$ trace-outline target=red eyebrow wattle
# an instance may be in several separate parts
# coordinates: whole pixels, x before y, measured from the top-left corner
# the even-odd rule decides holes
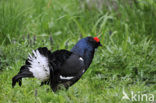
[[[94,37],[93,39],[97,42],[99,42],[100,41],[98,37]]]

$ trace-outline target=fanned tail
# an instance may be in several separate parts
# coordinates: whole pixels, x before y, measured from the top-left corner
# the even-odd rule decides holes
[[[12,86],[13,88],[16,84],[18,82],[21,87],[22,83],[22,78],[30,77],[34,77],[42,81],[43,82],[47,80],[45,79],[48,79],[50,74],[49,71],[49,57],[51,53],[46,47],[41,47],[36,50],[33,50],[33,54],[31,56],[29,53],[29,56],[25,63],[25,65],[23,65],[20,69],[19,73],[12,78]]]

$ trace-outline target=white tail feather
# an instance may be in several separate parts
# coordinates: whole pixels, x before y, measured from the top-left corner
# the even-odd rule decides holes
[[[48,79],[50,74],[49,69],[48,62],[48,58],[47,58],[41,54],[40,53],[38,50],[34,51],[33,49],[33,56],[29,54],[29,58],[28,56],[29,62],[31,63],[31,67],[30,65],[29,69],[33,74],[33,76],[42,81],[44,81]]]

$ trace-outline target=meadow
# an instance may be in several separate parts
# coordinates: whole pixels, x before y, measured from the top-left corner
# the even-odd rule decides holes
[[[0,0],[0,103],[154,103],[156,102],[156,0],[114,0],[110,2],[106,0],[96,0],[101,3],[97,3],[93,0],[89,2],[80,0]],[[12,89],[12,77],[17,74],[20,68],[25,62],[26,58],[28,57],[28,53],[31,53],[33,49],[37,49],[39,47],[48,47],[49,50],[54,51],[58,49],[66,49],[70,50],[79,39],[89,36],[100,36],[101,43],[103,46],[98,48],[96,52],[92,63],[87,71],[78,82],[67,90],[63,88],[55,93],[53,93],[48,85],[40,87],[40,81],[33,78],[29,79],[25,78],[21,87],[17,85]],[[126,92],[130,100],[122,98]],[[136,95],[134,100],[132,94]],[[140,99],[145,94],[144,99]],[[153,100],[152,96],[155,97]]]

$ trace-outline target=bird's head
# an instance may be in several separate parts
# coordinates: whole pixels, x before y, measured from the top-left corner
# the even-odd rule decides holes
[[[102,46],[98,37],[88,37],[86,38],[88,42],[88,43],[94,47],[95,48],[100,47],[98,46]]]
[[[86,51],[89,52],[93,51],[100,46],[102,46],[98,37],[92,37],[91,36],[83,38],[76,43],[76,45],[70,50],[73,52],[80,55],[81,56],[83,56],[85,52],[86,54]]]

